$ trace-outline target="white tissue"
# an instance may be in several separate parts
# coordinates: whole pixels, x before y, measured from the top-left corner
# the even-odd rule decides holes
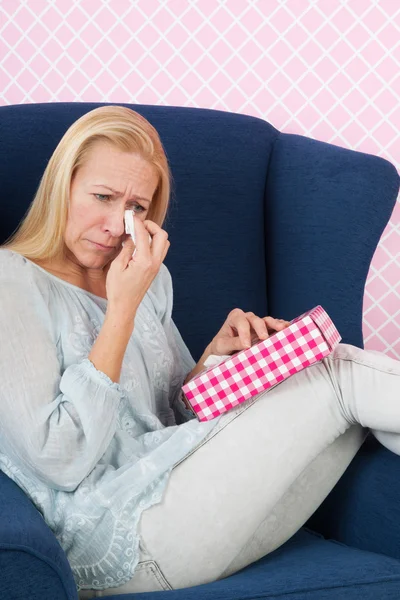
[[[131,235],[132,239],[136,246],[136,241],[135,232],[134,222],[133,215],[136,213],[132,210],[125,210],[124,218],[125,222],[125,231],[126,233]],[[151,244],[152,240],[152,238],[149,234],[149,244]],[[136,247],[132,255],[133,256],[135,255],[136,251]]]
[[[230,355],[210,355],[203,364],[206,367],[210,367],[219,365],[221,363],[230,357]]]
[[[136,242],[135,235],[134,222],[133,218],[134,212],[133,210],[125,210],[124,221],[125,219],[125,232],[131,235],[131,236],[133,240],[135,244]]]

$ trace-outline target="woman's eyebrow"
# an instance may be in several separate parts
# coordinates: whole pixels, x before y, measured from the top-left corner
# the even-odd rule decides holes
[[[102,187],[107,189],[111,191],[115,194],[121,196],[122,196],[122,193],[117,191],[110,187],[104,184],[94,184],[93,187]],[[131,199],[136,200],[138,200],[146,202],[150,205],[151,201],[145,198],[135,195],[133,195]]]

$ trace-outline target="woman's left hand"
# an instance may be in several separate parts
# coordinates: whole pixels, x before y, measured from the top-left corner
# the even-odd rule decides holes
[[[252,312],[245,312],[235,307],[229,314],[224,324],[212,341],[209,346],[210,354],[221,355],[228,355],[249,348],[255,343],[267,339],[270,335],[287,327],[291,323],[282,319],[277,319],[268,316],[262,318],[257,316]]]

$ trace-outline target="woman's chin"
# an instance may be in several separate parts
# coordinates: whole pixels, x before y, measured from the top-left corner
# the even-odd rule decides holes
[[[113,259],[113,257],[93,257],[95,258],[90,261],[86,261],[87,265],[87,268],[96,269],[103,269],[109,264],[110,264]]]
[[[83,268],[90,269],[97,269],[101,270],[113,260],[116,255],[116,251],[111,254],[100,254],[95,251],[89,252],[85,251],[76,256],[80,264]]]

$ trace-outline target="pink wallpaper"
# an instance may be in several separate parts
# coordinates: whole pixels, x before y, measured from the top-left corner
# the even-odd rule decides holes
[[[205,107],[248,114],[263,118],[282,131],[296,133],[387,158],[400,170],[400,2],[392,0],[98,0],[0,0],[0,104],[67,101],[101,101]],[[400,359],[400,204],[399,200],[374,256],[368,276],[364,299],[363,325],[365,346]]]

